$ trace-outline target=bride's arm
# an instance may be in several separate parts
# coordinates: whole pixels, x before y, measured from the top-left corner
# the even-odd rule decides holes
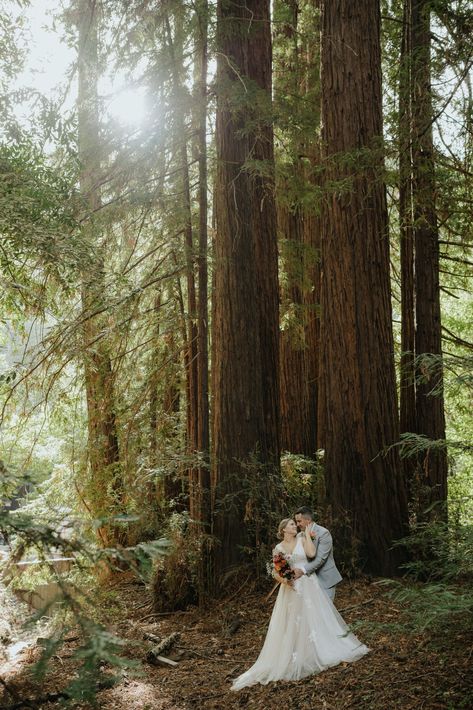
[[[302,539],[304,550],[307,558],[314,558],[316,554],[316,549],[313,541],[310,534],[310,527],[308,524],[305,529],[305,535]]]
[[[275,580],[281,584],[285,584],[286,585],[291,586],[291,581],[287,579],[280,577],[273,569],[273,571],[272,575]]]

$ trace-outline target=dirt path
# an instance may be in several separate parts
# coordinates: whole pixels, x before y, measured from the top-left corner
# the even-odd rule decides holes
[[[321,674],[296,682],[281,682],[245,689],[237,693],[230,692],[231,680],[254,662],[262,644],[273,601],[266,602],[262,593],[240,591],[236,597],[203,610],[194,608],[166,616],[150,617],[145,588],[132,584],[115,587],[110,596],[114,600],[103,614],[111,621],[110,628],[127,641],[126,655],[143,663],[142,675],[126,674],[116,687],[98,693],[98,707],[104,710],[176,710],[249,708],[271,710],[287,707],[299,710],[344,710],[350,708],[361,710],[459,710],[473,707],[473,686],[471,674],[472,642],[459,630],[441,642],[437,638],[433,645],[427,637],[395,634],[383,629],[357,629],[357,634],[373,651],[355,664],[342,664]],[[2,670],[1,676],[8,684],[10,692],[0,690],[0,708],[18,707],[18,699],[56,692],[74,672],[71,640],[52,661],[46,684],[40,689],[30,681],[28,670],[37,653],[30,651],[18,656],[16,664]],[[401,611],[386,595],[382,585],[365,581],[340,585],[336,603],[348,623],[367,620],[373,624],[397,622]],[[143,635],[151,633],[164,637],[175,630],[181,634],[175,658],[182,657],[175,668],[154,667],[146,662],[146,654],[152,644]],[[56,701],[34,706],[47,710],[60,707]]]

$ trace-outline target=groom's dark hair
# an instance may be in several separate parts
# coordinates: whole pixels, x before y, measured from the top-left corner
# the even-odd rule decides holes
[[[305,517],[307,517],[313,520],[313,512],[310,508],[306,506],[301,507],[295,511],[295,515],[299,514]]]

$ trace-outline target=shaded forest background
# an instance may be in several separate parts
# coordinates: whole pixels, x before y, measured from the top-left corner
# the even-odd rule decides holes
[[[2,496],[7,501],[26,483],[29,493],[18,514],[2,510],[2,535],[14,542],[15,560],[34,549],[45,557],[52,548],[79,557],[92,588],[105,574],[102,559],[121,569],[131,565],[145,577],[160,611],[208,600],[248,578],[263,578],[278,520],[302,504],[312,506],[336,540],[336,555],[346,575],[398,576],[409,570],[424,580],[441,578],[446,585],[471,570],[472,459],[473,261],[471,182],[473,173],[472,12],[468,2],[275,0],[249,0],[245,3],[174,0],[119,2],[77,0],[48,16],[49,32],[59,35],[75,57],[53,95],[21,83],[35,29],[28,25],[28,2],[2,2],[0,192]],[[113,113],[113,79],[126,83],[129,106],[144,96],[146,109],[138,123]]]

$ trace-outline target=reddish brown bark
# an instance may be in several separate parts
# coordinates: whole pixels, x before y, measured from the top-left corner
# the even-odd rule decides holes
[[[315,214],[318,205],[309,205],[307,193],[314,181],[314,168],[318,140],[315,135],[319,120],[319,62],[318,27],[309,35],[307,27],[297,27],[302,3],[293,1],[275,3],[275,41],[277,45],[277,63],[275,68],[274,91],[284,113],[292,109],[282,140],[283,164],[277,182],[277,215],[283,276],[281,290],[280,389],[281,448],[290,452],[314,456],[317,444],[317,356],[319,280],[315,250],[320,233]],[[309,138],[307,134],[309,121],[313,130]],[[292,161],[287,157],[290,150],[293,156]],[[300,186],[300,193],[296,192],[294,185]],[[309,0],[308,4],[318,5],[316,1]],[[303,134],[300,129],[301,122],[304,127]]]
[[[400,235],[401,291],[401,348],[400,371],[400,432],[416,432],[415,369],[415,294],[414,271],[413,217],[412,206],[411,134],[411,61],[410,52],[411,42],[409,0],[405,0],[404,7],[399,89],[399,201]],[[406,484],[410,487],[414,476],[415,460],[410,456],[403,460]]]
[[[407,533],[407,506],[398,457],[393,449],[385,456],[380,455],[384,448],[397,442],[399,436],[391,322],[388,227],[382,156],[382,113],[379,3],[375,0],[360,0],[356,3],[345,0],[334,2],[326,0],[322,15],[322,142],[327,194],[323,217],[321,302],[320,375],[324,387],[318,399],[325,446],[325,468],[327,496],[336,522],[349,517],[353,539],[359,544],[360,562],[374,573],[389,575],[395,573],[403,555],[396,549],[390,549],[393,541]]]
[[[439,272],[439,239],[435,198],[435,167],[432,128],[433,115],[430,71],[430,3],[425,0],[411,0],[412,126],[412,189],[414,222],[416,313],[415,351],[418,364],[416,390],[416,414],[417,432],[433,440],[445,439],[445,425],[443,387],[443,370],[440,360],[442,353]],[[425,509],[430,509],[427,517],[446,517],[447,479],[448,472],[446,450],[429,449],[423,457],[419,471],[421,494],[419,515],[423,515]],[[421,360],[425,354],[432,354],[438,359],[433,368]]]
[[[218,57],[217,110],[217,174],[216,197],[217,231],[215,249],[215,292],[213,385],[214,399],[214,461],[216,485],[214,531],[219,542],[215,551],[216,577],[221,580],[221,572],[242,562],[242,547],[249,543],[247,523],[258,525],[258,516],[262,515],[264,525],[268,520],[268,513],[259,509],[264,500],[270,506],[271,474],[277,476],[279,459],[278,414],[278,299],[276,226],[273,189],[273,144],[270,109],[271,99],[271,45],[268,0],[251,0],[245,4],[228,0],[220,0],[218,7],[217,47]]]
[[[208,262],[207,258],[208,242],[208,230],[207,226],[208,212],[207,147],[207,83],[208,61],[208,0],[201,0],[197,7],[198,27],[197,44],[199,51],[199,74],[197,83],[199,104],[198,133],[197,137],[198,151],[199,189],[198,197],[199,207],[198,291],[198,320],[197,324],[198,336],[197,358],[198,400],[197,447],[203,464],[199,469],[199,519],[203,526],[205,532],[210,532],[210,463],[209,459],[210,439],[209,423],[208,332]]]
[[[196,36],[196,43],[198,60],[196,85],[197,101],[197,135],[196,139],[199,180],[198,195],[199,210],[198,274],[197,350],[197,382],[198,386],[197,423],[197,447],[199,454],[200,464],[197,470],[198,486],[198,499],[194,516],[198,521],[202,540],[199,570],[199,598],[204,601],[212,584],[211,556],[209,552],[209,546],[211,527],[210,435],[209,427],[208,328],[208,269],[207,252],[208,248],[207,145],[207,83],[208,61],[208,0],[199,0],[196,6],[198,26]]]

